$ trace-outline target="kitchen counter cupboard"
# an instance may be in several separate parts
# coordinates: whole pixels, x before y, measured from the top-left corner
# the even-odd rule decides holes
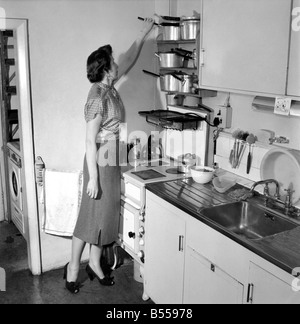
[[[201,216],[197,217],[188,203],[181,209],[177,203],[172,203],[172,199],[161,198],[159,192],[155,190],[155,185],[147,186],[146,203],[146,222],[147,236],[145,242],[145,290],[148,296],[156,303],[181,304],[203,304],[259,304],[266,303],[271,304],[290,303],[300,304],[300,292],[293,291],[292,287],[296,287],[295,283],[298,279],[245,246],[239,243],[202,221]],[[177,192],[178,198],[183,193]],[[161,183],[160,188],[165,185]]]

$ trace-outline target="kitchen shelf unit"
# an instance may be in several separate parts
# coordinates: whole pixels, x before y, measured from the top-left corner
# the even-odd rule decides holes
[[[157,39],[156,41],[158,48],[158,50],[164,52],[169,51],[176,46],[182,46],[182,49],[187,50],[192,52],[195,51],[196,55],[196,62],[194,66],[191,66],[190,61],[187,67],[173,68],[160,67],[160,73],[169,72],[175,72],[182,71],[189,74],[193,73],[199,76],[199,51],[200,45],[199,36],[195,39],[187,40],[165,40]],[[206,97],[217,97],[217,91],[204,89],[200,89],[198,86],[195,93],[177,92],[171,91],[165,92],[171,94],[176,94],[201,98]]]
[[[4,146],[9,142],[13,142],[19,140],[16,135],[19,129],[19,124],[18,109],[12,109],[12,97],[17,95],[17,87],[14,85],[12,85],[12,81],[16,78],[16,73],[14,72],[10,75],[12,69],[16,64],[15,59],[9,57],[11,50],[14,50],[14,45],[9,44],[10,40],[12,40],[14,36],[13,30],[7,30],[3,31],[0,31],[0,59],[1,81],[1,95],[2,99],[1,110],[1,116],[3,131],[3,142]]]

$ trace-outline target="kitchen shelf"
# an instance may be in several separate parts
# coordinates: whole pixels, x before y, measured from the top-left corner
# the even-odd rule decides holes
[[[196,43],[196,39],[191,39],[193,40],[158,40],[156,41],[158,45],[173,44],[194,44]]]

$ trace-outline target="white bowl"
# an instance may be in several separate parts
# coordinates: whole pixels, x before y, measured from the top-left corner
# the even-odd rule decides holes
[[[194,166],[190,168],[191,174],[192,177],[194,181],[201,184],[205,184],[211,181],[213,177],[215,171],[213,168],[206,166]]]

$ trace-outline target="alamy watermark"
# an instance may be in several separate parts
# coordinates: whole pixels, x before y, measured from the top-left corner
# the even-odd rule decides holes
[[[293,17],[294,17],[292,21],[292,30],[296,32],[299,32],[300,30],[300,7],[295,7],[292,12]]]
[[[6,291],[6,273],[4,269],[2,268],[0,268],[0,292]]]
[[[0,7],[0,30],[6,30],[6,13],[4,8]]]

